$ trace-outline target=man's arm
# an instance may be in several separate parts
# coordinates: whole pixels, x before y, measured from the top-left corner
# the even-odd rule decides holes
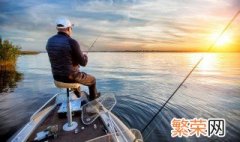
[[[82,66],[86,66],[88,61],[88,59],[87,55],[83,54],[77,41],[73,39],[71,39],[69,40],[72,50],[73,58]]]

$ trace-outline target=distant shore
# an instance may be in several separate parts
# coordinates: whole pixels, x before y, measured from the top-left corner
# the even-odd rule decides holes
[[[89,51],[90,52],[121,52],[125,53],[123,52],[136,53],[134,52],[139,53],[240,53],[240,51],[209,51],[211,52],[205,51]],[[87,51],[83,51],[83,52],[87,52]]]
[[[15,70],[16,62],[16,60],[0,60],[0,71],[5,70]],[[19,54],[22,55],[36,55],[42,52],[38,51],[19,51],[18,56]]]
[[[212,52],[204,51],[89,51],[90,52],[144,52],[142,53],[147,52],[157,52],[155,53],[159,52],[163,52],[164,54],[164,52],[168,53],[172,53],[170,52],[175,53],[189,53],[187,52],[192,53],[230,53],[228,52],[232,53],[236,52],[236,53],[240,52],[240,51],[210,51]],[[83,52],[87,52],[87,51],[83,51]]]
[[[153,52],[159,53],[163,52],[164,53],[239,53],[240,51],[209,51],[211,52],[203,51],[87,51],[90,52],[139,52],[146,53],[144,52],[149,53],[147,52],[151,53],[155,53]],[[48,53],[45,51],[38,51],[36,52],[43,53]],[[84,52],[88,52],[86,51],[81,51]]]
[[[20,51],[20,54],[23,55],[35,55],[41,53],[41,51]]]

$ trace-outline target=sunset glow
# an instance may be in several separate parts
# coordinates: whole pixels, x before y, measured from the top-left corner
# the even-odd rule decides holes
[[[211,41],[214,42],[216,41],[216,47],[222,47],[232,42],[232,34],[231,33],[227,33],[223,34],[220,38],[219,36],[219,33],[213,33],[210,37]]]
[[[207,51],[207,49],[216,39],[231,19],[239,10],[240,4],[239,0],[227,0],[223,1],[211,0],[196,0],[187,2],[175,0],[171,1],[161,0],[136,0],[116,1],[110,0],[78,1],[68,1],[64,0],[60,2],[55,0],[47,1],[31,1],[25,0],[21,2],[16,2],[12,0],[0,1],[0,33],[3,38],[8,39],[21,46],[25,50],[36,50],[45,51],[46,40],[51,36],[56,33],[55,22],[56,18],[61,17],[68,17],[74,23],[73,38],[80,42],[81,50],[86,50],[99,35],[102,35],[91,50],[96,51],[192,51]],[[240,51],[240,16],[238,16],[229,27],[226,33],[219,39],[214,47],[214,51]]]
[[[204,58],[200,64],[198,65],[197,70],[199,70],[201,74],[208,74],[212,73],[208,71],[211,71],[218,70],[219,66],[218,67],[219,63],[219,56],[216,54],[212,54],[205,53],[201,54],[195,54],[190,57],[189,60],[192,65],[195,65],[200,59],[201,58],[203,57]],[[214,71],[213,73],[215,73]]]

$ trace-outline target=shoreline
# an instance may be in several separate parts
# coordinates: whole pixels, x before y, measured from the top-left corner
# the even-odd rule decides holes
[[[20,51],[20,55],[35,55],[43,52],[39,51]]]
[[[102,53],[107,52],[111,52],[115,53],[113,52],[122,53],[135,53],[133,52],[140,53],[240,53],[240,51],[229,51],[225,52],[221,51],[214,51],[210,52],[204,51],[88,51],[89,53],[94,52],[92,53],[97,52],[101,52],[99,53],[104,52]],[[45,51],[37,51],[35,52],[44,53],[48,53]],[[81,51],[84,52],[88,52],[86,51]]]

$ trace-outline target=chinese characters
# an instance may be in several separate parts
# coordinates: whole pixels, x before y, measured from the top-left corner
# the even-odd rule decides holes
[[[201,118],[197,119],[198,118],[191,119],[187,119],[183,118],[179,119],[177,118],[173,118],[171,122],[171,128],[172,126],[171,135],[173,137],[187,137],[191,136],[196,135],[196,137],[205,136],[211,137],[213,135],[220,137],[224,137],[225,135],[225,120],[220,118],[215,118],[205,119]]]

